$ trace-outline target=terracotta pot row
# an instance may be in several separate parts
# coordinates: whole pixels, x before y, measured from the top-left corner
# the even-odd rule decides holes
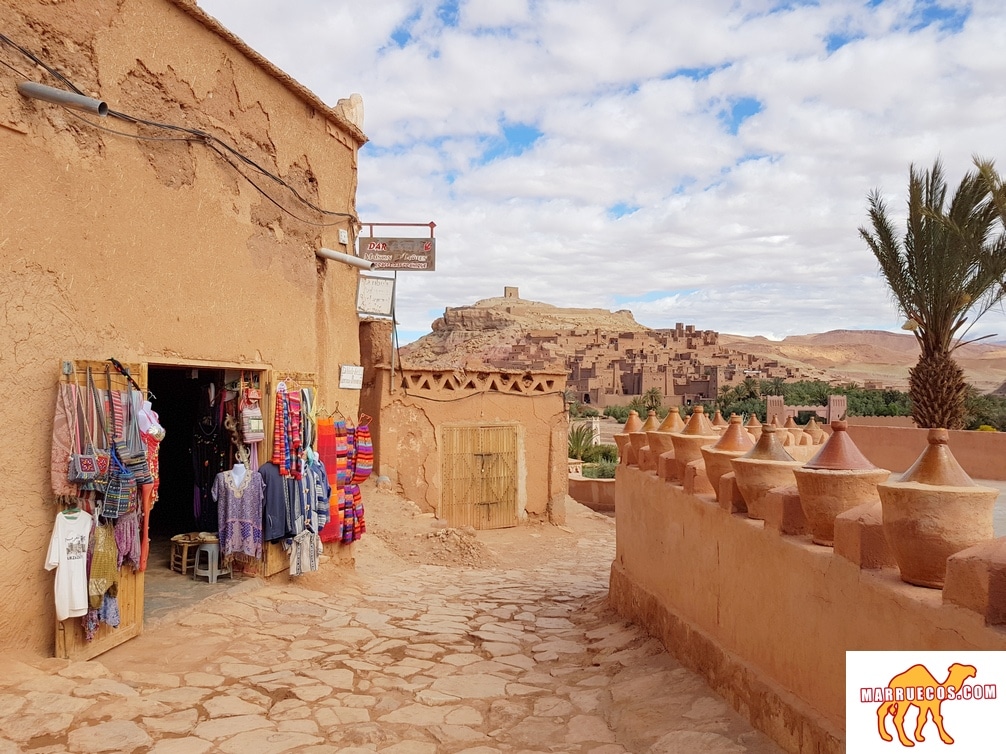
[[[672,459],[675,477],[682,480],[688,464],[702,458],[711,487],[718,494],[721,475],[733,471],[750,518],[764,518],[763,502],[769,490],[795,484],[815,543],[827,546],[833,545],[835,517],[849,509],[872,502],[882,505],[884,533],[897,561],[904,582],[942,589],[948,556],[993,537],[993,512],[998,489],[976,486],[949,452],[947,430],[930,429],[927,448],[912,467],[898,481],[889,481],[890,472],[876,467],[864,457],[848,435],[846,422],[831,422],[832,435],[806,464],[793,455],[806,458],[819,427],[805,426],[806,441],[793,439],[792,427],[758,426],[759,436],[756,443],[748,425],[745,429],[736,415],[718,433],[701,409],[697,407],[687,425],[677,430],[643,429],[640,421],[635,457],[626,460],[637,464],[638,452],[645,452],[655,468],[657,458]],[[633,434],[627,431],[618,448],[632,449],[626,441]],[[681,421],[675,411],[671,415]]]

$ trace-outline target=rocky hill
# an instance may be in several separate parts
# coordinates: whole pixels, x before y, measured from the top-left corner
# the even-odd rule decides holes
[[[536,362],[542,368],[550,366],[562,369],[564,360],[544,345],[531,347],[531,352],[517,359],[515,352],[527,350],[528,336],[538,333],[557,333],[574,329],[597,330],[614,333],[627,332],[645,332],[649,329],[636,322],[631,312],[624,310],[613,312],[602,309],[561,308],[544,303],[510,297],[498,297],[479,301],[472,305],[446,309],[444,315],[432,323],[432,333],[401,348],[402,362],[415,367],[429,367],[459,369],[496,368],[530,368],[530,362]]]
[[[743,367],[770,365],[760,376],[768,377],[784,375],[789,379],[822,379],[834,382],[852,382],[907,389],[908,370],[917,360],[918,348],[913,335],[871,330],[837,330],[817,334],[790,336],[780,341],[688,329],[688,337],[674,338],[674,330],[653,330],[637,322],[630,311],[564,308],[511,296],[485,299],[472,305],[448,309],[432,325],[432,333],[400,349],[404,365],[448,369],[567,369],[587,334],[602,348],[605,335],[640,333],[639,348],[691,350],[692,371],[698,376],[707,365],[737,364],[737,374],[728,380],[741,378]],[[1006,343],[977,343],[961,348],[956,355],[970,382],[983,391],[994,391],[1006,382]],[[567,337],[575,332],[580,338]]]

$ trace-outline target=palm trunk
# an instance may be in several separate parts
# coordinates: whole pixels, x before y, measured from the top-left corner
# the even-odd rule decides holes
[[[964,429],[965,401],[968,389],[963,372],[951,355],[947,351],[924,352],[920,356],[916,366],[910,369],[909,392],[912,405],[912,416],[918,427],[931,428]]]

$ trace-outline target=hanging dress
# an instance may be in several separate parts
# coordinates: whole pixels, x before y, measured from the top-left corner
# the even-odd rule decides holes
[[[242,563],[258,561],[262,558],[264,485],[261,473],[247,470],[240,483],[236,485],[232,471],[225,471],[218,474],[213,484],[212,491],[217,501],[218,511],[218,532],[221,554],[227,566],[234,560]]]

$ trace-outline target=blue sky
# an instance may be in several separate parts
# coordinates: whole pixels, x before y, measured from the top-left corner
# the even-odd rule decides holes
[[[909,164],[928,166],[940,155],[953,184],[970,168],[973,154],[1006,160],[1006,55],[1006,5],[996,0],[821,0],[817,2],[763,0],[494,0],[373,0],[366,8],[343,0],[200,0],[201,7],[331,104],[355,91],[364,98],[366,144],[359,157],[358,210],[363,221],[437,222],[438,271],[400,274],[397,301],[403,343],[425,332],[443,309],[502,295],[504,285],[518,286],[523,297],[562,306],[632,309],[638,321],[656,328],[687,322],[700,328],[772,337],[842,328],[897,329],[901,323],[857,228],[866,222],[866,194],[880,187],[897,213],[904,205]],[[1002,311],[991,312],[982,331],[1006,332]]]

